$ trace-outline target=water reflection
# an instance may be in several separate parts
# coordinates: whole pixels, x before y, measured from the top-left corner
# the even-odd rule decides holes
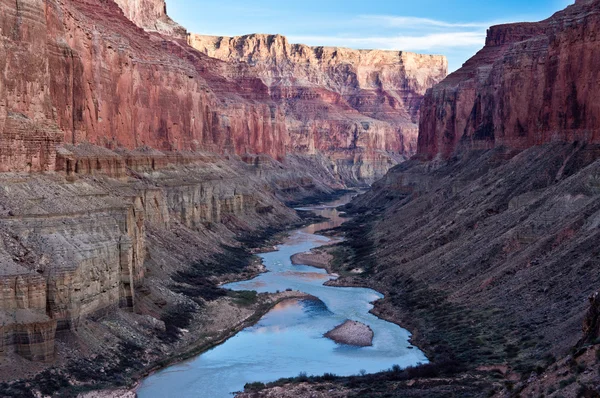
[[[253,280],[230,284],[224,287],[234,290],[255,290],[259,292],[274,292],[290,288],[311,294],[320,300],[292,300],[279,304],[254,326],[244,330],[220,346],[188,362],[174,366],[151,376],[144,381],[138,393],[141,398],[154,397],[205,397],[210,398],[231,397],[231,392],[242,390],[245,383],[257,381],[268,382],[284,377],[296,376],[300,372],[319,374],[330,372],[340,375],[358,374],[362,369],[370,373],[390,368],[394,364],[405,366],[427,362],[424,354],[419,349],[409,349],[409,333],[396,325],[382,320],[369,313],[372,308],[372,302],[382,297],[379,293],[369,289],[353,288],[339,288],[324,286],[324,282],[335,277],[322,270],[302,265],[292,265],[290,256],[329,243],[330,239],[314,233],[338,226],[345,221],[333,206],[345,203],[347,197],[331,205],[318,208],[315,212],[329,218],[330,221],[296,231],[275,252],[260,254],[268,271]],[[375,333],[373,346],[361,348],[339,345],[323,337],[325,333],[346,320],[352,319],[369,325]]]

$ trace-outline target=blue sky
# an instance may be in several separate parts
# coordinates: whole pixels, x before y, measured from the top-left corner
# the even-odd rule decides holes
[[[167,0],[168,11],[172,18],[192,32],[204,34],[233,36],[251,33],[278,33],[289,37],[290,41],[303,44],[410,51],[446,55],[452,72],[484,45],[486,28],[499,23],[542,20],[571,4],[573,0],[380,0],[202,0]]]

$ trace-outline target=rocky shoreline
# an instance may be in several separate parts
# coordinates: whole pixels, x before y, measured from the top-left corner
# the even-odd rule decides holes
[[[170,355],[154,362],[131,376],[131,379],[135,381],[135,385],[128,388],[98,390],[80,394],[77,398],[129,398],[137,396],[136,392],[142,380],[156,372],[199,355],[223,343],[243,330],[252,326],[277,305],[289,300],[308,299],[315,299],[311,295],[301,292],[291,291],[276,293],[264,293],[258,295],[259,301],[251,313],[246,315],[235,324],[224,328],[222,332],[204,339],[198,340],[189,344]],[[300,228],[323,220],[315,215],[303,213],[302,221],[284,230],[275,231],[260,244],[246,250],[252,254],[272,252],[277,250],[276,245],[282,241],[290,229]],[[218,285],[220,286],[231,283],[252,279],[265,272],[266,268],[260,259],[256,258],[247,266],[243,272],[236,274],[227,274],[219,277]],[[224,311],[230,312],[230,303],[217,303],[211,313],[218,314]]]

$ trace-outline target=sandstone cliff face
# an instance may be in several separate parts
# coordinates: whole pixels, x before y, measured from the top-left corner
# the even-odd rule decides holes
[[[2,169],[6,171],[51,170],[55,167],[55,146],[62,141],[73,144],[88,142],[111,148],[122,147],[132,149],[146,145],[161,150],[207,150],[219,153],[264,153],[280,159],[284,157],[287,133],[282,114],[267,101],[248,101],[264,98],[262,83],[255,79],[234,80],[223,77],[227,65],[205,57],[177,40],[144,31],[132,24],[113,1],[101,2],[81,0],[67,2],[27,0],[16,2],[4,0],[0,2],[1,39],[4,46],[0,54],[0,65],[3,71],[1,93],[3,99],[0,111]]]
[[[278,162],[248,164],[240,159],[194,154],[176,156],[154,150],[114,152],[104,148],[84,144],[76,146],[68,145],[60,152],[61,164],[71,165],[61,173],[49,174],[0,173],[0,313],[0,356],[15,352],[30,360],[49,361],[54,359],[55,332],[78,331],[84,321],[117,313],[119,309],[140,312],[139,293],[147,283],[147,270],[152,268],[154,278],[159,270],[162,289],[168,291],[173,273],[188,266],[195,258],[214,254],[224,242],[235,244],[236,234],[287,224],[296,220],[295,212],[285,206],[274,194],[283,186],[301,193],[303,180],[314,191],[321,189],[310,175],[292,168],[283,170]],[[179,251],[168,245],[178,245]]]
[[[0,358],[12,349],[27,359],[31,360],[48,362],[54,359],[54,339],[57,322],[46,314],[47,296],[47,283],[44,277],[16,263],[3,253],[0,263],[0,286],[2,293],[0,300]]]
[[[301,152],[312,155],[319,151],[331,154],[333,166],[348,169],[355,182],[364,179],[368,182],[384,172],[401,157],[412,154],[416,146],[416,120],[423,90],[445,76],[446,64],[443,58],[400,53],[364,52],[336,49],[298,49],[314,64],[304,71],[293,62],[304,62],[302,54],[284,63],[293,67],[279,67],[276,62],[291,46],[279,37],[270,48],[275,52],[274,59],[267,58],[262,72],[232,58],[226,63],[200,53],[184,43],[182,31],[166,16],[164,0],[125,0],[100,2],[89,0],[25,0],[17,2],[1,0],[0,35],[4,50],[0,52],[2,76],[0,115],[0,168],[5,171],[54,170],[56,163],[55,145],[62,143],[75,144],[86,142],[113,149],[147,147],[167,151],[209,151],[217,153],[264,153],[282,161],[289,153]],[[293,73],[301,77],[288,84],[274,84],[271,80],[284,81]],[[257,44],[271,39],[265,36]],[[197,37],[191,43],[201,43]]]
[[[422,110],[418,148],[418,152],[423,158],[450,157],[459,147],[476,148],[489,148],[502,145],[519,150],[552,141],[567,141],[600,142],[600,112],[597,85],[600,61],[596,33],[600,28],[600,1],[579,1],[543,22],[494,26],[489,29],[485,47],[457,71],[427,93]]]
[[[374,51],[327,47],[311,47],[299,44],[290,44],[284,36],[256,34],[238,37],[219,37],[190,34],[188,40],[190,45],[203,53],[236,66],[235,75],[260,79],[268,89],[268,95],[285,113],[290,139],[286,149],[290,152],[299,151],[312,154],[318,151],[329,155],[340,168],[355,167],[354,174],[360,179],[371,181],[383,175],[388,168],[403,157],[411,156],[416,151],[419,111],[425,90],[446,77],[447,63],[445,57],[390,51]]]
[[[148,31],[155,31],[166,35],[183,39],[188,35],[184,28],[173,21],[167,14],[167,5],[165,0],[114,0],[123,11],[125,16],[141,28]]]

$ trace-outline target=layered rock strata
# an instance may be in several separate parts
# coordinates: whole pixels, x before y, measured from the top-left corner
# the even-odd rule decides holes
[[[414,150],[414,129],[423,90],[443,77],[446,66],[444,58],[409,54],[323,49],[308,54],[314,61],[305,74],[310,84],[272,84],[241,60],[217,60],[189,46],[184,29],[169,19],[163,0],[0,0],[0,231],[4,240],[0,252],[3,266],[2,352],[10,357],[12,350],[29,359],[47,361],[53,359],[55,332],[62,336],[78,330],[89,320],[142,307],[160,313],[156,306],[140,304],[139,291],[144,289],[148,268],[161,273],[166,281],[173,274],[176,261],[185,264],[191,260],[167,253],[166,244],[188,252],[195,245],[180,246],[174,237],[181,233],[195,243],[203,237],[213,246],[197,254],[198,259],[220,249],[221,243],[236,244],[234,235],[296,220],[296,216],[280,202],[324,191],[344,184],[369,182]],[[296,67],[281,72],[301,73]]]
[[[121,147],[131,150],[145,146],[164,151],[204,151],[235,154],[266,154],[281,161],[289,153],[315,154],[320,151],[331,157],[332,167],[343,169],[340,178],[351,177],[353,182],[371,181],[403,157],[415,151],[417,114],[424,90],[445,76],[447,66],[444,58],[394,52],[364,52],[340,49],[311,49],[301,46],[292,60],[281,59],[289,45],[282,37],[263,36],[251,42],[256,46],[269,43],[282,67],[267,57],[262,70],[250,66],[241,59],[227,59],[227,63],[208,57],[187,44],[182,30],[168,18],[163,0],[125,0],[100,2],[88,0],[24,0],[16,3],[4,0],[0,3],[3,49],[0,59],[4,77],[0,95],[4,100],[0,108],[2,171],[53,170],[56,156],[54,148],[58,143],[78,144],[86,142],[114,149]],[[283,82],[293,73],[302,76],[289,84],[271,84],[271,80]],[[301,73],[303,58],[310,59],[312,64]],[[192,36],[190,43],[199,47],[200,38]]]
[[[425,159],[450,157],[460,148],[484,149],[502,146],[521,150],[532,146],[554,141],[599,143],[600,139],[600,112],[596,87],[600,61],[596,33],[600,20],[600,3],[596,1],[580,1],[542,22],[492,26],[488,31],[485,47],[440,84],[429,90],[425,97],[420,124],[418,152]]]
[[[161,275],[159,284],[169,286],[171,276],[189,264],[193,257],[203,258],[218,252],[222,243],[235,244],[236,235],[296,221],[295,212],[283,206],[284,201],[329,189],[336,179],[313,164],[314,175],[305,163],[302,168],[292,165],[285,167],[276,161],[253,161],[196,153],[164,153],[156,150],[114,151],[86,144],[76,146],[66,145],[59,150],[59,164],[64,166],[63,172],[52,174],[7,173],[0,175],[0,252],[2,263],[0,279],[4,292],[0,309],[1,353],[9,356],[13,351],[31,360],[50,361],[54,359],[54,333],[76,332],[84,322],[117,313],[117,309],[144,313],[147,304],[138,302],[139,291],[145,291],[148,268]]]
[[[8,351],[13,350],[29,360],[48,362],[54,360],[54,341],[57,321],[46,314],[47,296],[47,282],[44,277],[20,265],[3,253],[0,263],[0,286],[3,294],[0,300],[0,358]]]
[[[425,90],[446,77],[447,63],[445,57],[419,54],[397,51],[357,50],[333,47],[311,47],[299,44],[291,44],[284,36],[257,34],[238,37],[220,37],[189,34],[189,44],[203,53],[236,66],[233,70],[236,75],[260,79],[267,88],[269,97],[284,111],[290,137],[288,150],[309,153],[321,152],[329,156],[338,168],[348,170],[355,180],[373,181],[384,174],[391,166],[415,153],[417,144],[417,128],[420,108]]]

